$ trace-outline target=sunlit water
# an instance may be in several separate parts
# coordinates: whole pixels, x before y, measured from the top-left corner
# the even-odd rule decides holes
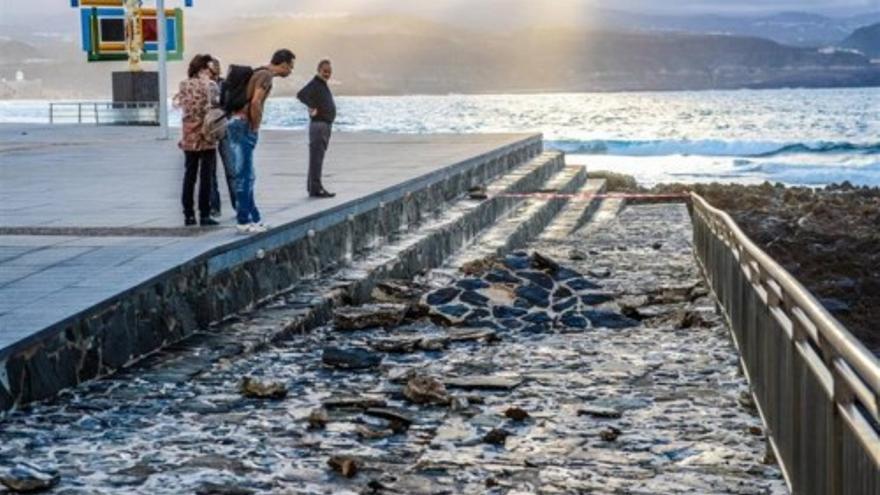
[[[587,164],[591,170],[612,170],[633,174],[645,183],[678,181],[775,182],[816,185],[847,180],[857,184],[880,185],[880,89],[859,89],[736,91],[648,93],[597,93],[525,95],[466,95],[338,98],[339,116],[336,129],[347,131],[374,131],[398,133],[439,133],[542,132],[549,148],[567,151],[569,163]],[[301,129],[308,123],[304,109],[294,98],[271,98],[267,110],[267,128]],[[0,122],[47,122],[48,103],[41,101],[0,102]]]

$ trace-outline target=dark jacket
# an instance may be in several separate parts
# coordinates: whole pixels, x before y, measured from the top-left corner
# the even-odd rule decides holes
[[[336,117],[336,108],[333,96],[326,81],[316,75],[297,95],[298,99],[309,108],[317,108],[317,114],[310,119],[325,122],[332,124]]]

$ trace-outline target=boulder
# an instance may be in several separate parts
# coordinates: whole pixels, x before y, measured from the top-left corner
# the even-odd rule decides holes
[[[381,303],[379,304],[370,304],[359,306],[351,306],[336,309],[334,313],[334,324],[336,329],[341,330],[355,330],[378,327],[394,327],[399,325],[403,321],[409,305],[403,304]]]

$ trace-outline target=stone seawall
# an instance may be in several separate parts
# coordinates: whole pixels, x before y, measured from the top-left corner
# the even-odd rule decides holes
[[[422,222],[473,186],[499,176],[539,154],[543,148],[540,136],[533,136],[510,145],[381,191],[364,198],[276,228],[262,235],[247,238],[209,251],[191,260],[182,260],[180,265],[28,338],[0,353],[0,412],[22,404],[51,397],[61,390],[100,376],[110,374],[148,354],[287,290],[303,278],[318,276]]]

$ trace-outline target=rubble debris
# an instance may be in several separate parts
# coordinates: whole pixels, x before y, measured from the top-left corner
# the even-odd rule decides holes
[[[334,325],[336,329],[346,331],[380,327],[388,328],[397,326],[403,321],[408,309],[408,304],[379,303],[377,304],[367,304],[360,306],[351,306],[339,308],[334,311]]]
[[[416,375],[408,381],[404,388],[403,393],[407,399],[416,404],[448,404],[451,398],[446,389],[444,383],[432,377],[424,375]]]

